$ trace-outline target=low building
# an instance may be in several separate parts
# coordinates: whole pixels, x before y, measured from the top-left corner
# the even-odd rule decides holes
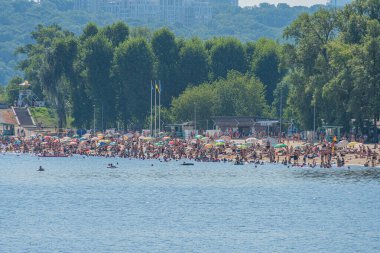
[[[214,123],[214,128],[224,132],[234,131],[234,132],[238,131],[241,135],[246,136],[251,135],[255,133],[266,133],[266,135],[277,135],[279,132],[279,127],[280,125],[279,120],[273,119],[268,119],[259,117],[243,116],[219,116],[211,118]]]
[[[170,124],[165,127],[165,131],[168,132],[170,132],[173,136],[181,138],[188,138],[191,134],[195,132],[194,122],[190,121],[191,122],[186,122],[178,124]]]
[[[12,109],[0,109],[0,135],[5,136],[11,136],[15,134],[15,128],[18,124],[16,117],[13,112]]]

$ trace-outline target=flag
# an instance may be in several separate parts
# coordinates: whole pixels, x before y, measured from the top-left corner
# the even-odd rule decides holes
[[[156,82],[155,84],[155,88],[158,93],[160,93],[160,88]]]

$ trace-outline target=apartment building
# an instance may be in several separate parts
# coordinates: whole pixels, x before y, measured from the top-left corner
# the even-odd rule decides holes
[[[207,0],[74,0],[74,8],[78,10],[86,10],[90,12],[108,12],[123,20],[131,19],[150,20],[159,20],[168,24],[179,23],[186,25],[190,25],[200,23],[206,23],[211,20],[212,14],[210,4]]]

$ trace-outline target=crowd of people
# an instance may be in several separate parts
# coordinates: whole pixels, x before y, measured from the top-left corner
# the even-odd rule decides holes
[[[43,157],[64,157],[76,155],[85,156],[118,157],[140,159],[158,159],[164,162],[177,161],[185,159],[206,162],[232,162],[238,165],[249,163],[260,164],[264,162],[282,164],[287,166],[312,167],[318,167],[329,168],[333,166],[341,167],[350,164],[356,159],[365,159],[362,165],[374,167],[380,164],[378,157],[380,150],[377,144],[372,147],[358,143],[343,142],[301,143],[287,139],[280,143],[274,144],[273,140],[265,139],[248,138],[244,140],[233,140],[230,136],[210,137],[199,135],[195,135],[185,139],[176,138],[164,134],[157,138],[143,136],[137,133],[129,133],[125,135],[114,133],[99,134],[95,136],[88,134],[81,136],[75,135],[63,137],[35,135],[28,137],[1,137],[0,142],[0,151],[4,153],[12,152],[17,153],[28,153]]]

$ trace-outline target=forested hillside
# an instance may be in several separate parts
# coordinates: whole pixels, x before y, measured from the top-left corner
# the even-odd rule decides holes
[[[0,1],[0,84],[6,84],[11,76],[15,75],[15,68],[21,56],[15,56],[14,53],[17,47],[33,42],[30,33],[40,24],[45,25],[58,24],[64,29],[66,29],[78,35],[88,22],[92,21],[101,26],[112,23],[116,21],[111,15],[105,13],[103,15],[73,10],[73,5],[72,0],[44,0],[41,4],[37,4],[28,0],[15,0],[11,1]],[[188,38],[195,36],[206,39],[216,36],[233,36],[243,41],[247,41],[256,40],[262,37],[282,40],[281,34],[284,28],[292,22],[300,13],[305,12],[311,13],[316,11],[320,7],[316,6],[311,8],[301,7],[291,7],[282,4],[277,7],[273,5],[263,4],[257,8],[237,8],[213,7],[213,20],[208,24],[186,27],[178,24],[168,26],[177,36]],[[147,23],[137,20],[125,20],[130,27],[145,27],[154,30],[168,25],[163,23]]]

